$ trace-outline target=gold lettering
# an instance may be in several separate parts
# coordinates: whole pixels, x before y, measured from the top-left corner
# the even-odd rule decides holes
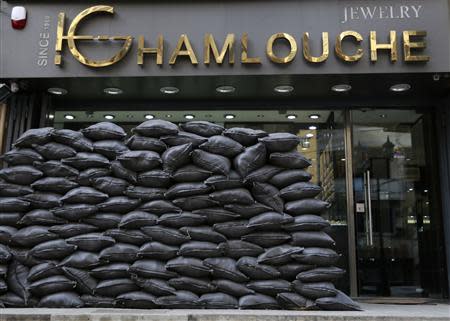
[[[306,60],[313,63],[319,63],[323,62],[327,60],[329,56],[329,36],[328,32],[322,32],[322,53],[320,56],[316,57],[312,56],[310,52],[310,46],[309,44],[310,36],[308,32],[303,33],[303,55]]]
[[[412,41],[410,37],[426,37],[427,33],[426,31],[421,31],[411,30],[409,31],[403,31],[403,35],[404,59],[407,62],[427,62],[430,60],[430,56],[424,55],[413,55],[411,51],[414,49],[425,49],[427,45],[425,41]]]
[[[371,61],[376,62],[378,57],[377,56],[378,50],[390,50],[391,62],[393,62],[397,61],[398,54],[397,51],[397,45],[396,32],[391,30],[390,33],[390,43],[388,44],[378,44],[377,41],[377,35],[376,31],[370,31],[370,45],[371,57]]]
[[[244,64],[260,64],[261,62],[261,58],[259,57],[249,57],[248,54],[248,35],[247,33],[243,33],[241,40],[242,53],[241,54],[241,63]]]
[[[267,55],[272,62],[279,63],[288,63],[292,61],[295,57],[298,51],[297,44],[294,38],[290,35],[286,33],[277,33],[270,36],[267,42],[266,51]],[[279,39],[284,39],[288,41],[290,46],[290,51],[288,55],[284,57],[279,57],[274,54],[273,50],[273,46],[274,42]]]
[[[360,48],[357,49],[356,53],[352,55],[348,55],[343,52],[342,47],[342,43],[345,38],[349,37],[353,38],[359,45],[363,40],[363,37],[358,33],[354,31],[345,31],[341,33],[336,37],[336,42],[335,49],[336,55],[344,61],[349,62],[354,62],[358,61],[362,58],[363,54],[363,50]]]
[[[163,63],[164,40],[162,35],[160,35],[159,34],[157,43],[158,43],[156,48],[147,48],[145,47],[145,43],[144,36],[140,36],[138,39],[138,50],[137,57],[138,55],[137,61],[138,65],[143,65],[144,63],[144,54],[156,54],[156,61],[157,65],[162,65]]]
[[[175,64],[178,56],[187,56],[189,57],[192,64],[197,65],[198,61],[194,51],[192,47],[188,37],[186,34],[182,34],[179,38],[177,45],[171,56],[169,63],[171,65]],[[183,50],[182,51],[183,46],[187,49]]]
[[[235,60],[234,50],[235,34],[227,34],[224,44],[220,53],[220,55],[214,38],[212,34],[206,33],[204,40],[204,64],[210,64],[210,54],[212,50],[214,58],[217,64],[222,64],[225,57],[227,50],[228,52],[229,64],[234,64]]]

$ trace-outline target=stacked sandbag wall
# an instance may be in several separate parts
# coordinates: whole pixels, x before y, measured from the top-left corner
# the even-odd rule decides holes
[[[199,121],[178,125],[162,120],[149,120],[137,126],[129,139],[121,127],[107,122],[95,124],[78,132],[66,129],[41,128],[29,130],[18,139],[14,148],[1,157],[9,166],[0,171],[0,305],[8,307],[53,307],[189,308],[256,309],[315,309],[346,310],[359,309],[358,305],[334,287],[333,282],[343,275],[345,271],[333,266],[340,256],[333,250],[334,240],[324,231],[330,224],[319,215],[330,205],[316,198],[321,188],[309,182],[311,177],[306,170],[311,162],[297,151],[299,137],[286,133],[268,134],[262,131],[243,128],[224,129],[221,125]]]

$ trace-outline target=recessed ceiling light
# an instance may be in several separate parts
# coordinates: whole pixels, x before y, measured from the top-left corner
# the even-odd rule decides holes
[[[168,87],[162,87],[160,90],[161,93],[166,94],[177,94],[180,90],[176,87],[166,86]]]
[[[403,84],[396,84],[391,86],[390,89],[393,92],[403,92],[407,91],[411,89],[411,85],[406,83],[401,83]]]
[[[119,89],[121,88],[110,87],[108,88],[106,88],[102,91],[105,91],[103,92],[109,95],[119,95],[123,93],[123,90]]]
[[[426,189],[425,188],[424,193],[428,193],[428,189]]]
[[[341,93],[350,91],[352,88],[352,86],[347,84],[338,84],[333,86],[332,86],[331,90],[335,92]]]
[[[320,117],[320,115],[318,114],[313,114],[309,115],[309,118],[312,119],[319,119]]]
[[[234,119],[236,116],[232,114],[226,114],[223,116],[227,119]]]
[[[225,86],[220,86],[216,88],[216,92],[221,93],[233,93],[235,91],[235,87],[227,85]]]
[[[48,117],[50,119],[54,119],[55,115],[53,114],[49,114]]]
[[[314,134],[310,133],[307,133],[306,136],[307,138],[311,138],[314,137]]]
[[[387,115],[385,114],[380,114],[380,117],[383,118],[387,118]]]
[[[286,118],[292,120],[296,119],[297,117],[297,115],[293,114],[290,114],[286,115]]]
[[[52,87],[53,88],[49,88],[48,87],[47,92],[54,95],[65,95],[69,92],[67,90],[62,88]]]
[[[341,161],[345,162],[347,160],[344,158],[342,158]]]
[[[148,114],[144,116],[145,118],[151,120],[149,119],[154,119],[155,117],[155,116],[151,114]]]
[[[196,118],[195,117],[195,116],[191,114],[187,114],[183,116],[185,117],[184,118],[188,119],[189,120]]]
[[[75,118],[75,116],[70,114],[66,114],[65,116],[64,114],[64,118],[68,120],[74,120]]]
[[[106,114],[105,116],[104,114],[104,118],[108,120],[111,120],[115,118],[115,116],[110,114]]]
[[[312,126],[314,125],[310,126],[309,125],[309,130],[317,130],[317,126]]]
[[[413,188],[409,188],[408,191],[411,192],[415,190]]]
[[[172,118],[172,115],[170,114],[165,115],[166,118]]]
[[[274,91],[278,93],[284,93],[282,94],[291,93],[294,89],[294,87],[289,85],[281,85],[274,87]]]

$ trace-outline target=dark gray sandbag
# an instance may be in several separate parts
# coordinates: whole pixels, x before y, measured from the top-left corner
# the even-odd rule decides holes
[[[231,212],[226,210],[221,207],[209,207],[211,208],[206,208],[192,211],[193,214],[197,214],[206,217],[208,223],[211,224],[225,222],[235,219],[239,218],[239,214]]]
[[[27,304],[28,304],[30,298],[29,287],[29,283],[27,279],[29,272],[29,268],[23,265],[14,259],[9,265],[8,270],[7,280],[8,290],[12,292],[18,296]]]
[[[6,264],[12,257],[12,256],[9,250],[5,245],[1,244],[0,245],[0,264]]]
[[[61,225],[53,226],[48,229],[48,231],[57,235],[62,238],[69,238],[78,235],[94,232],[99,229],[97,227],[89,224],[81,223],[71,223],[69,224],[65,224]]]
[[[157,188],[166,188],[170,186],[171,182],[171,177],[169,173],[160,169],[154,169],[154,170],[143,172],[138,174],[137,177],[137,183],[142,186],[146,187]]]
[[[65,158],[74,157],[77,153],[77,151],[71,147],[58,143],[54,142],[50,142],[44,145],[32,145],[33,149],[34,149],[47,160],[60,160]]]
[[[234,167],[241,177],[245,178],[252,172],[260,168],[265,165],[267,156],[266,151],[265,145],[261,143],[248,147],[247,147],[244,152],[235,157],[233,161]]]
[[[92,225],[96,227],[101,230],[106,230],[111,229],[117,227],[120,221],[121,221],[122,216],[121,214],[113,213],[98,213],[91,215],[88,217],[81,219],[81,222],[84,223]]]
[[[17,212],[0,212],[0,225],[6,226],[17,227],[23,216],[23,213]]]
[[[252,232],[253,228],[248,226],[248,220],[237,220],[233,221],[225,222],[221,223],[217,223],[213,225],[214,230],[222,234],[231,239],[237,239],[243,236]]]
[[[250,146],[255,144],[258,142],[258,138],[260,138],[264,137],[268,135],[267,133],[261,130],[256,130],[249,128],[245,128],[233,127],[235,128],[230,128],[225,130],[222,135],[224,135],[231,138],[236,141],[245,146]]]
[[[162,155],[161,158],[163,163],[163,167],[165,171],[172,172],[181,167],[189,163],[191,158],[190,156],[192,151],[193,147],[191,143],[189,143],[168,148]]]
[[[65,165],[61,162],[52,160],[53,161],[41,162],[36,162],[33,164],[35,168],[44,173],[45,176],[52,177],[76,177],[79,175],[79,171],[76,169],[67,165]]]
[[[122,214],[129,212],[137,208],[141,202],[139,199],[134,199],[129,197],[123,196],[118,196],[114,197],[110,197],[105,201],[101,203],[97,204],[98,209],[103,212],[114,212]]]
[[[244,183],[248,183],[259,182],[264,183],[270,180],[270,178],[278,173],[283,170],[282,169],[278,167],[271,165],[265,165],[251,172],[245,177],[244,182]]]
[[[0,170],[0,177],[6,181],[14,184],[23,185],[29,185],[43,176],[43,172],[31,166],[12,166],[10,167],[4,168]]]
[[[157,307],[156,301],[156,297],[151,294],[141,291],[133,291],[116,296],[116,303],[117,307],[121,308],[142,309],[152,309]]]
[[[295,262],[291,262],[283,265],[277,266],[277,268],[280,273],[280,278],[290,281],[293,281],[299,273],[310,270],[314,268],[314,266],[312,265],[303,264]]]
[[[51,232],[48,227],[44,226],[39,226],[35,225],[35,226],[26,227],[19,230],[13,234],[11,238],[14,243],[26,247],[32,247],[38,244],[48,241],[56,239],[57,235]]]
[[[212,284],[215,288],[218,291],[229,294],[235,297],[241,297],[247,295],[256,293],[254,291],[246,287],[246,285],[241,283],[237,283],[226,279],[214,279],[213,281],[212,279]]]
[[[323,218],[319,216],[310,214],[306,214],[304,215],[300,215],[295,217],[293,222],[288,224],[283,225],[283,229],[287,231],[294,232],[316,231],[320,231],[330,226],[329,222]]]
[[[190,277],[201,278],[210,276],[211,272],[211,268],[205,265],[203,261],[199,259],[195,258],[186,258],[179,256],[175,258],[170,260],[166,264],[166,268],[171,271],[177,272],[181,275]]]
[[[96,288],[94,292],[97,295],[101,295],[107,297],[116,297],[122,294],[129,292],[138,291],[139,287],[129,278],[118,278],[120,279],[103,280],[98,283]]]
[[[312,176],[312,175],[304,170],[300,169],[287,169],[273,176],[269,181],[269,183],[277,187],[278,188],[283,188],[292,184],[299,182],[307,182],[311,180]]]
[[[101,263],[99,255],[96,253],[84,251],[77,251],[67,257],[59,263],[59,267],[70,267],[82,269],[89,269],[93,268],[97,266]]]
[[[262,264],[279,265],[289,263],[292,259],[292,255],[301,253],[304,249],[301,247],[296,247],[288,245],[282,245],[275,247],[265,250],[267,251],[259,256],[257,262]]]
[[[57,275],[61,275],[62,271],[60,267],[59,266],[58,267],[56,262],[50,261],[49,262],[45,262],[34,266],[30,269],[27,278],[28,282],[32,282],[45,278]]]
[[[0,302],[5,306],[3,307],[14,308],[24,308],[28,305],[23,299],[12,292],[8,292],[0,296]]]
[[[114,308],[116,304],[115,299],[116,298],[109,298],[100,296],[83,294],[80,299],[84,302],[84,307],[89,308]]]
[[[122,217],[121,221],[118,226],[123,229],[139,229],[140,227],[147,226],[156,225],[158,220],[158,216],[142,211],[132,211]]]
[[[215,286],[211,284],[211,282],[207,279],[202,279],[187,277],[181,277],[175,278],[168,280],[168,284],[177,290],[183,290],[190,291],[194,293],[199,295],[212,292],[215,290]]]
[[[218,175],[212,176],[207,179],[204,181],[206,185],[214,187],[212,188],[217,191],[227,189],[231,189],[243,187],[243,182],[240,176],[236,171],[232,170],[231,169],[228,175]]]
[[[72,189],[78,187],[78,183],[65,178],[59,177],[46,177],[38,180],[34,182],[31,186],[34,190],[46,192],[50,192],[62,194],[67,192]]]
[[[227,241],[226,237],[222,234],[213,230],[210,226],[206,226],[190,227],[187,226],[185,227],[180,228],[180,231],[191,238],[192,240],[216,243],[226,242]]]
[[[239,306],[238,300],[234,297],[228,294],[217,292],[211,293],[204,294],[200,297],[199,301],[200,305],[201,305],[207,309],[237,309]]]
[[[282,214],[275,212],[267,212],[255,216],[249,219],[248,223],[248,227],[253,229],[260,230],[273,230],[280,229],[283,224],[289,224],[295,219],[291,216],[286,214]]]
[[[245,218],[250,218],[259,214],[272,211],[273,210],[272,208],[260,203],[256,202],[254,203],[249,205],[241,204],[228,204],[224,205],[224,209],[235,213],[239,214],[240,217]]]
[[[9,244],[12,240],[13,235],[14,235],[17,233],[18,229],[14,227],[8,226],[0,226],[0,243],[3,244]]]
[[[109,168],[93,167],[81,171],[76,179],[77,183],[82,186],[92,186],[92,180],[96,178],[108,176],[111,174],[111,170]]]
[[[212,207],[218,206],[219,202],[213,200],[207,195],[196,195],[192,196],[179,198],[173,200],[173,204],[186,211],[190,211],[202,209]]]
[[[31,204],[27,201],[23,199],[19,198],[11,197],[0,197],[0,212],[22,212],[28,210]],[[27,195],[31,195],[33,194],[29,194]]]
[[[213,192],[208,196],[213,200],[218,202],[221,204],[237,204],[235,203],[249,205],[255,202],[252,196],[248,190],[244,188],[237,188],[235,189],[230,189]]]
[[[171,176],[171,178],[175,181],[179,183],[198,182],[202,182],[208,178],[213,174],[209,171],[197,166],[190,164],[188,165],[187,165],[177,169]]]
[[[150,242],[141,246],[138,253],[138,257],[142,258],[153,259],[165,260],[169,260],[176,257],[179,249],[179,247],[175,246],[168,245],[158,242]]]
[[[196,149],[192,152],[191,156],[192,158],[192,162],[196,165],[214,173],[221,175],[228,175],[230,171],[231,167],[231,163],[229,159],[223,156],[203,151],[203,150]]]
[[[16,184],[8,183],[0,179],[0,197],[18,197],[26,195],[31,193],[34,191],[29,186],[25,186]]]
[[[202,182],[198,183],[180,183],[173,185],[169,188],[165,194],[166,199],[172,199],[191,196],[196,195],[206,194],[210,192],[212,188],[208,186]]]
[[[254,198],[259,202],[270,207],[274,210],[278,212],[282,213],[284,208],[284,201],[280,196],[280,192],[275,186],[265,183],[254,182],[253,186],[251,191]]]
[[[264,249],[258,245],[243,241],[237,240],[230,240],[224,243],[220,243],[218,247],[223,251],[225,256],[235,259],[238,259],[245,256],[257,256],[264,252]]]
[[[245,282],[249,280],[248,277],[237,269],[236,262],[234,259],[227,257],[223,257],[221,258],[208,258],[203,261],[204,265],[212,270],[212,273],[215,278],[223,278],[228,279],[235,282]]]
[[[248,234],[241,237],[241,240],[249,242],[266,248],[271,247],[277,246],[287,242],[292,238],[289,234],[281,232],[273,232],[267,231],[269,232],[257,232]]]
[[[162,188],[143,187],[141,186],[129,186],[124,192],[123,194],[131,198],[138,199],[139,199],[145,202],[157,200],[162,200],[166,197],[164,196],[167,191],[166,189]]]
[[[292,239],[291,244],[296,246],[309,247],[320,247],[324,248],[331,247],[335,246],[335,241],[326,233],[322,231],[301,231],[292,233]]]
[[[143,136],[148,137],[160,137],[164,135],[173,135],[178,133],[178,126],[170,122],[163,120],[157,119],[153,119],[144,122],[140,124],[132,130],[133,133],[137,133]]]
[[[251,281],[247,283],[247,287],[259,293],[276,297],[278,293],[288,292],[292,292],[292,287],[291,283],[285,280],[279,279],[274,280],[259,280]]]
[[[12,247],[8,247],[12,255],[13,259],[17,261],[21,264],[30,268],[34,266],[46,262],[43,260],[37,259],[30,255],[29,250],[25,248]]]
[[[62,275],[55,275],[57,276],[52,276],[38,280],[34,282],[29,285],[29,290],[34,296],[41,297],[55,293],[73,290],[77,283],[73,281]]]
[[[180,228],[184,226],[195,226],[202,225],[206,220],[206,218],[200,215],[187,212],[183,212],[179,213],[170,213],[164,214],[157,220],[158,224],[169,227]]]
[[[148,226],[146,227],[142,227],[141,230],[152,239],[156,241],[164,243],[170,245],[180,245],[190,240],[189,236],[183,234],[177,229],[159,226]]]
[[[41,209],[49,209],[60,206],[61,202],[61,195],[59,194],[44,192],[34,192],[36,193],[29,194],[21,197],[21,200],[23,200],[30,203],[30,208]]]
[[[239,305],[240,309],[256,309],[261,310],[261,309],[265,310],[272,309],[279,309],[279,306],[277,302],[273,297],[261,294],[253,294],[249,295],[246,295],[240,298],[239,301]]]
[[[113,160],[119,155],[128,151],[129,151],[128,147],[122,142],[121,141],[113,140],[102,140],[94,142],[93,146],[94,148],[94,152],[101,154],[111,160]]]
[[[118,242],[127,243],[140,246],[141,245],[152,240],[152,238],[141,231],[139,230],[129,230],[115,229],[111,229],[104,232],[104,236],[109,236],[113,238]]]
[[[45,159],[38,153],[32,149],[28,148],[15,148],[5,153],[4,155],[0,156],[0,160],[5,161],[9,166],[29,165],[33,165],[34,162],[41,162]]]
[[[171,309],[192,309],[201,307],[198,301],[199,297],[193,293],[188,291],[178,291],[173,295],[160,297],[155,300],[156,304],[164,308]]]
[[[104,156],[100,154],[96,153],[79,152],[73,157],[62,159],[62,163],[69,166],[73,167],[79,170],[83,170],[85,169],[99,167],[97,168],[109,167],[110,164],[108,159]]]
[[[39,259],[54,260],[62,259],[74,252],[77,248],[77,246],[67,243],[62,238],[58,240],[53,240],[41,243],[35,246],[30,250],[30,254],[34,257]]]
[[[8,290],[7,284],[6,284],[5,280],[1,279],[0,280],[0,294],[5,294]],[[0,306],[2,308],[4,308],[5,307],[3,303],[2,302],[2,306]]]
[[[286,133],[280,132],[282,133],[272,133],[265,137],[259,139],[260,142],[264,143],[269,152],[287,152],[295,149],[300,142],[300,138],[296,135],[290,133]]]
[[[50,210],[56,217],[61,219],[73,222],[77,222],[82,219],[96,213],[98,210],[97,206],[89,204],[67,204],[60,207],[54,208]]]
[[[160,137],[161,142],[162,141],[169,146],[176,146],[185,144],[190,143],[192,144],[194,148],[196,148],[201,144],[207,141],[207,138],[191,133],[183,131],[179,131],[176,135],[168,135]]]
[[[54,141],[70,146],[80,152],[93,152],[93,145],[92,141],[84,136],[81,132],[75,131],[68,129],[57,129],[52,133],[52,137]]]
[[[255,257],[246,256],[240,258],[237,262],[237,268],[251,279],[258,280],[265,280],[276,279],[280,277],[280,272],[275,268],[269,265],[261,264],[258,263]]]
[[[116,279],[125,278],[129,276],[128,270],[131,264],[127,263],[113,263],[111,264],[103,265],[90,270],[90,275],[97,279],[103,280],[112,279]]]
[[[36,144],[42,145],[47,143],[51,141],[52,135],[54,128],[50,127],[44,127],[40,128],[30,129],[26,131],[15,141],[14,146],[19,147],[31,147],[31,145]]]
[[[340,257],[334,250],[327,248],[311,247],[303,249],[302,253],[296,253],[291,257],[300,263],[319,266],[329,266],[333,265],[337,262]]]
[[[160,165],[162,161],[158,153],[150,151],[130,151],[122,154],[117,157],[117,159],[124,167],[133,171],[139,172],[152,170]]]
[[[126,134],[122,127],[110,122],[99,122],[81,130],[84,136],[90,139],[95,140],[121,140],[126,137]]]
[[[139,250],[138,246],[132,244],[122,243],[117,243],[109,247],[102,250],[99,255],[100,260],[104,262],[122,262],[131,263],[135,261],[137,257],[137,254]]]
[[[148,278],[152,278],[167,279],[178,277],[177,273],[170,271],[166,268],[165,262],[156,260],[151,260],[145,259],[136,261],[130,266],[129,271],[130,274],[134,274],[140,277]]]
[[[303,310],[306,308],[308,300],[304,297],[296,293],[290,292],[285,292],[281,293],[278,293],[276,297],[276,298],[280,305],[281,306],[286,309],[295,310]]]
[[[336,296],[324,297],[317,299],[315,302],[321,309],[335,311],[362,311],[362,309],[359,304],[358,304],[345,294],[338,290],[335,291],[337,292]]]
[[[296,292],[305,297],[312,299],[316,299],[326,297],[331,297],[337,295],[337,290],[331,282],[320,282],[304,283],[296,279],[292,284]]]
[[[111,162],[110,169],[112,173],[115,177],[123,179],[127,181],[132,184],[136,184],[137,182],[137,175],[135,172],[128,169],[123,166],[119,161],[115,160]]]
[[[167,213],[178,213],[182,211],[181,209],[170,202],[165,200],[155,200],[153,201],[147,202],[141,205],[138,209],[144,211],[145,211],[159,215]]]
[[[191,257],[203,259],[210,257],[215,257],[222,256],[222,251],[218,248],[217,244],[210,242],[191,241],[181,245],[178,254],[185,257]]]
[[[313,214],[318,214],[329,208],[330,204],[327,202],[317,199],[303,199],[295,201],[287,202],[285,205],[285,211],[290,214],[294,215]]]
[[[132,135],[126,142],[126,144],[130,150],[144,150],[153,151],[158,153],[162,153],[167,149],[167,145],[159,139],[156,138],[146,137],[138,135]]]
[[[86,204],[90,204],[94,205],[102,202],[108,199],[108,195],[90,187],[80,187],[72,190],[68,192],[60,199],[62,203],[76,204],[81,203]]]
[[[92,186],[98,190],[109,195],[110,196],[119,196],[123,195],[129,184],[126,180],[119,178],[118,178],[107,176],[103,177],[101,177],[92,179]]]
[[[131,275],[131,279],[135,282],[135,284],[146,292],[150,293],[157,296],[165,296],[172,295],[176,293],[176,289],[168,284],[167,280],[153,278],[149,279],[145,278],[141,278],[135,275]]]
[[[330,266],[332,267],[320,267],[306,271],[300,272],[295,278],[303,282],[330,282],[335,281],[345,275],[345,270],[336,267]]]
[[[270,164],[284,168],[293,169],[304,169],[312,165],[311,161],[297,151],[292,151],[290,152],[274,152],[269,155],[269,162]]]
[[[43,308],[79,308],[83,307],[84,303],[83,302],[77,293],[73,292],[60,292],[52,294],[43,297],[39,302],[38,307]]]
[[[67,244],[75,245],[77,249],[84,251],[93,252],[97,252],[101,250],[106,247],[113,246],[116,242],[112,237],[106,236],[101,233],[90,233],[86,234],[79,235],[66,239]]]
[[[210,153],[217,154],[230,158],[232,158],[239,154],[243,152],[245,148],[238,142],[232,139],[225,136],[217,135],[209,138],[207,142],[205,142],[198,147],[205,151]]]
[[[220,135],[224,131],[224,127],[218,124],[213,123],[205,121],[192,121],[180,124],[181,129],[187,132],[190,132],[201,136],[210,137],[216,135]]]
[[[280,190],[280,196],[287,201],[291,201],[296,200],[307,198],[313,198],[319,194],[323,190],[320,186],[307,182],[299,182],[288,186]]]

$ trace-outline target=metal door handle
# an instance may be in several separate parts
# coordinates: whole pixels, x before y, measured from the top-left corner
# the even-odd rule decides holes
[[[364,179],[365,201],[365,208],[367,209],[366,222],[366,228],[367,234],[366,232],[367,240],[367,245],[372,246],[373,246],[373,230],[372,217],[371,196],[371,185],[370,172],[368,169],[364,174]]]

